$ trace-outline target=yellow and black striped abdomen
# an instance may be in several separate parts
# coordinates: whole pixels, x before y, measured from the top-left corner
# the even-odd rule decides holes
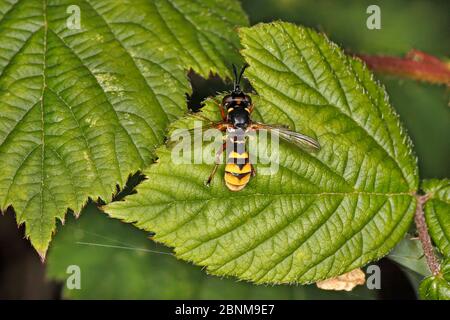
[[[246,150],[245,145],[245,141],[233,141],[233,150],[227,156],[227,163],[225,169],[225,175],[224,177],[226,185],[231,191],[239,191],[243,189],[249,181],[252,173],[252,166],[249,162],[249,156]]]

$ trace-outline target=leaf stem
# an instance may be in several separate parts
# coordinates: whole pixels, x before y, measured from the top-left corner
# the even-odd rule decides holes
[[[416,195],[417,202],[417,206],[415,214],[415,222],[426,259],[429,268],[433,275],[438,275],[440,272],[440,264],[434,252],[433,246],[429,235],[424,213],[424,206],[430,195]]]
[[[400,76],[436,84],[444,84],[450,87],[450,64],[424,52],[413,49],[408,52],[405,57],[382,56],[360,55],[355,55],[361,59],[374,71]]]

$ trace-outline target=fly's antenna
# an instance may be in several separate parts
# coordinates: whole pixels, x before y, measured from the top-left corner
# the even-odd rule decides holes
[[[244,64],[240,72],[237,82],[239,84],[241,80],[243,74],[245,70],[249,65],[248,64]]]
[[[232,63],[233,72],[235,80],[234,83],[234,87],[233,91],[237,92],[240,91],[240,82],[243,74],[245,70],[248,66],[248,64],[244,64],[240,72],[238,77],[236,66],[233,64]]]
[[[233,91],[235,91],[239,90],[239,85],[237,71],[236,67],[233,63],[232,65],[234,77],[234,86]]]

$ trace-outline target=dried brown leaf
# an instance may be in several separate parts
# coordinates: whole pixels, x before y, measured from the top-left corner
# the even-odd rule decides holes
[[[317,287],[324,290],[331,290],[342,291],[340,290],[350,291],[358,285],[363,285],[365,282],[365,275],[363,271],[359,268],[353,270],[349,272],[336,277],[327,279],[316,283]]]

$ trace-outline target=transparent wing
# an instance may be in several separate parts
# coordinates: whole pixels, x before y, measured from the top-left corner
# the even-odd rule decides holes
[[[184,131],[178,131],[182,128],[177,129],[177,134],[172,134],[172,136],[166,138],[166,144],[168,148],[172,148],[179,140],[180,136],[187,135],[192,135],[197,130],[202,133],[207,130],[213,128],[223,131],[227,126],[226,122],[221,121],[217,122],[218,121],[213,121],[206,117],[202,115],[196,113],[192,113],[187,116],[193,118],[201,120],[202,122],[201,126],[197,126],[193,128],[185,129],[181,129]]]
[[[320,145],[317,141],[312,138],[300,133],[287,129],[286,127],[273,125],[264,124],[256,122],[253,122],[252,129],[259,130],[266,130],[276,134],[284,140],[294,144],[299,147],[305,149],[309,151],[316,151],[320,150]]]

